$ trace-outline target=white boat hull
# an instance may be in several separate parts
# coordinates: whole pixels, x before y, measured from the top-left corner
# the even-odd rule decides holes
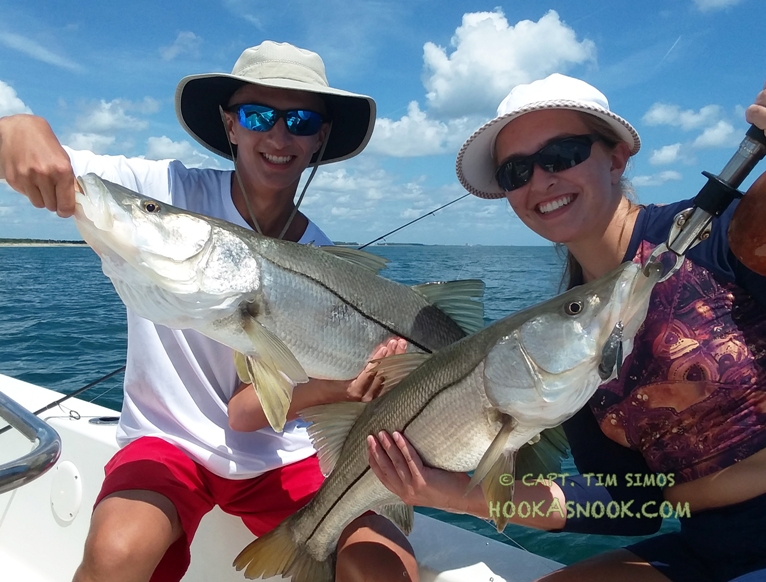
[[[61,456],[53,469],[22,487],[0,495],[0,579],[10,582],[69,582],[80,562],[93,504],[100,489],[104,466],[117,449],[114,424],[92,424],[91,419],[118,416],[113,410],[74,398],[40,416],[60,434],[62,442]],[[532,580],[561,566],[555,562],[416,513],[415,528],[409,537],[419,559],[422,582],[524,582]],[[183,582],[242,582],[244,576],[231,567],[234,556],[254,538],[238,518],[226,514],[217,508],[203,519],[191,548],[192,562]],[[60,393],[0,375],[0,391],[32,412],[62,397]],[[0,435],[0,465],[31,451],[32,444],[14,429]]]

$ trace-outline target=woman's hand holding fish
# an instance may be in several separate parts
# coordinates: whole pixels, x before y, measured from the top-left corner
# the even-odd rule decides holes
[[[754,103],[747,108],[745,113],[746,119],[748,122],[766,131],[766,84],[764,84],[764,88],[756,97]]]
[[[395,432],[391,435],[383,431],[376,436],[367,436],[369,465],[382,484],[409,505],[437,508],[454,513],[470,514],[485,519],[490,518],[489,508],[481,486],[476,486],[466,493],[470,478],[467,474],[451,472],[425,466],[417,452],[402,434]],[[537,482],[532,484],[516,481],[514,500],[518,503],[527,502],[533,505],[550,507],[554,497],[561,508],[566,506],[566,497],[556,482]],[[548,530],[561,529],[565,524],[565,518],[557,511],[538,515],[534,514],[526,518],[516,516],[508,521],[518,524]]]
[[[70,159],[53,132],[48,122],[39,117],[28,115],[17,115],[0,118],[0,178],[4,178],[13,189],[28,197],[35,207],[57,212],[62,217],[72,216],[75,208],[75,196],[74,189],[75,179]]]
[[[391,491],[397,495],[408,505],[431,507],[453,512],[466,513],[488,518],[488,511],[481,487],[476,487],[465,495],[470,478],[467,474],[450,472],[425,466],[417,452],[399,432],[394,432],[392,436],[382,431],[377,437],[371,435],[367,437],[369,465],[381,482]]]

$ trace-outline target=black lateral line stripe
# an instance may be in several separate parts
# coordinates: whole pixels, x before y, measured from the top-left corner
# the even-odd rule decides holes
[[[340,299],[358,313],[398,337],[402,337],[418,348],[427,353],[433,353],[433,351],[415,340],[404,336],[401,333],[363,311],[333,289],[322,282],[310,276],[293,269],[281,265],[269,259],[273,263],[284,270],[305,278],[315,283]],[[436,309],[440,309],[434,305],[428,303]]]
[[[324,513],[322,517],[317,523],[308,536],[307,541],[311,539],[318,529],[344,496],[363,478],[370,469],[369,466],[361,472],[359,476],[350,483]],[[415,420],[434,399],[444,391],[453,386],[466,377],[467,375],[445,386],[432,395],[417,411],[410,421],[405,424],[399,432],[404,432],[409,425]]]

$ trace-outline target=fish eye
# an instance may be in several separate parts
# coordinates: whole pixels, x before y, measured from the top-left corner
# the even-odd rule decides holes
[[[569,303],[565,307],[565,311],[567,315],[577,315],[583,311],[583,305],[582,301],[574,301]]]
[[[141,202],[142,207],[146,212],[151,213],[159,213],[162,207],[157,202],[149,200],[145,200]]]

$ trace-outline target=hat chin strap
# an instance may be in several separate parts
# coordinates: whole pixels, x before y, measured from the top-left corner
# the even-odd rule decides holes
[[[318,154],[316,162],[313,165],[312,171],[303,188],[300,196],[283,228],[277,238],[282,239],[295,217],[309,185],[315,174],[321,161],[327,145],[332,128],[332,121],[331,121],[326,135]],[[246,206],[254,227],[257,233],[263,235],[263,233],[256,218],[242,180],[237,168],[237,157],[234,155],[233,146],[229,138],[223,107],[219,105],[219,111],[224,128],[224,130],[234,164],[234,172],[246,203]]]

